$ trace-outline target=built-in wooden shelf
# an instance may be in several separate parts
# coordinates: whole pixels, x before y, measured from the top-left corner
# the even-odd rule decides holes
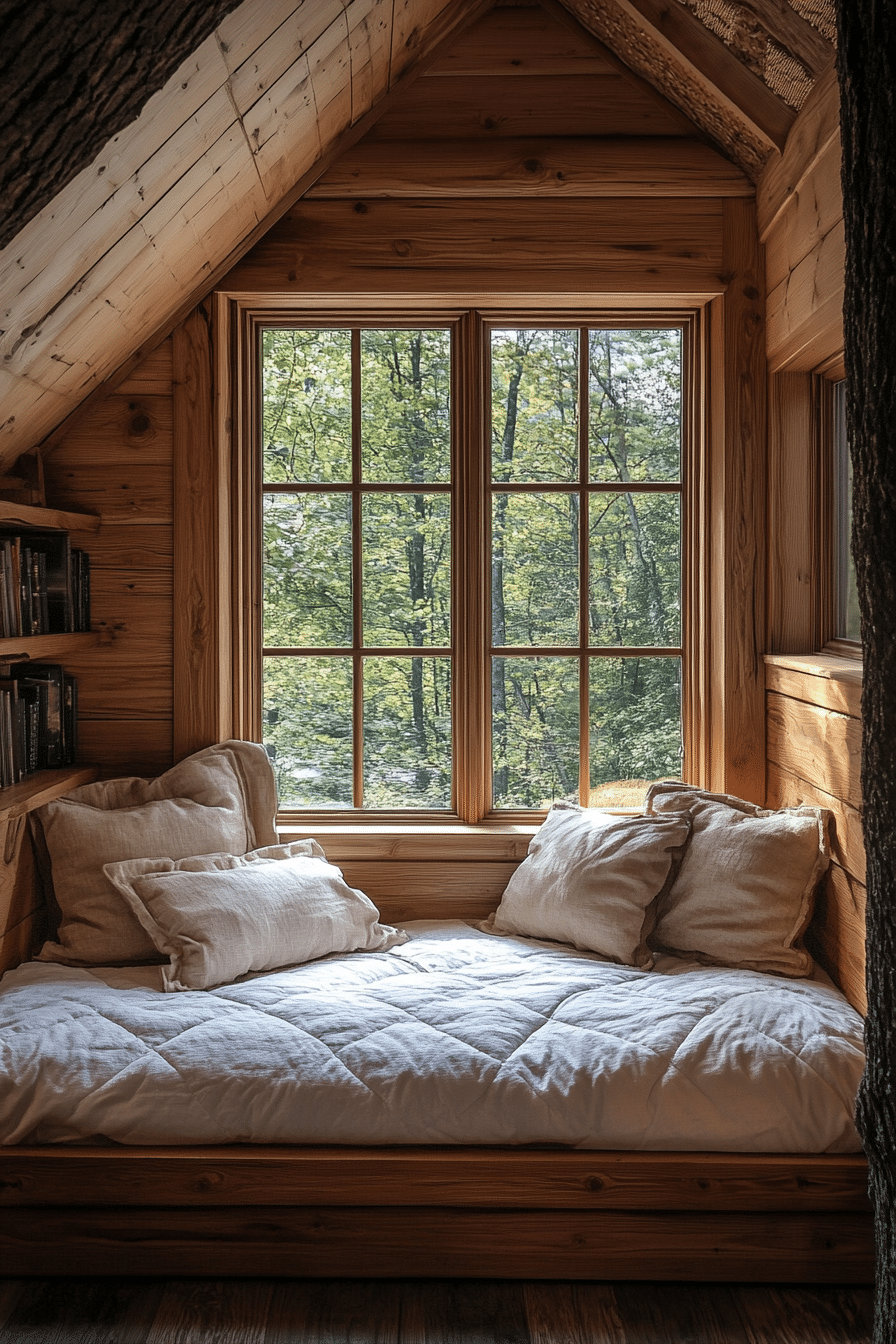
[[[98,645],[100,636],[95,630],[82,632],[54,633],[0,638],[0,662],[5,663],[24,661],[61,661],[78,652]]]
[[[65,794],[76,787],[96,780],[100,773],[98,767],[75,765],[59,769],[38,771],[19,783],[0,789],[0,823],[4,823],[17,817],[28,813]]]
[[[26,529],[73,531],[98,531],[101,520],[99,515],[81,513],[39,506],[21,504],[0,500],[0,527],[20,527]]]

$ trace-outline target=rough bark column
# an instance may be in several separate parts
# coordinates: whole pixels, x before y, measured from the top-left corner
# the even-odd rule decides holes
[[[847,418],[854,468],[854,522],[853,533],[864,646],[863,741],[864,826],[868,860],[867,969],[869,1008],[866,1032],[868,1062],[859,1100],[859,1124],[868,1157],[877,1236],[877,1301],[874,1344],[896,1341],[896,680],[896,289],[896,4],[896,0],[839,0],[838,13],[846,248],[845,348],[848,383]]]

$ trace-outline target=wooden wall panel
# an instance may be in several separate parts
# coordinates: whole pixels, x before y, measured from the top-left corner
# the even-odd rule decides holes
[[[497,80],[488,76],[467,76],[454,79],[420,79],[394,103],[371,131],[372,138],[402,140],[425,137],[437,140],[466,139],[484,135],[523,136],[534,134],[556,136],[686,136],[694,130],[683,116],[654,103],[614,70],[597,76],[545,75],[516,80]]]
[[[729,282],[723,299],[716,300],[711,312],[711,344],[708,485],[706,496],[698,505],[707,549],[711,633],[703,651],[709,665],[706,678],[710,687],[711,787],[760,803],[765,794],[764,725],[765,556],[766,458],[766,373],[764,351],[762,265],[752,201],[723,201],[725,271]]]
[[[84,511],[99,513],[103,521],[97,534],[72,533],[72,542],[91,554],[92,628],[100,633],[99,645],[73,653],[66,664],[79,680],[79,761],[97,765],[105,775],[155,773],[171,764],[173,559],[172,548],[173,345],[169,339],[163,343],[120,384],[90,406],[84,416],[59,436],[45,463],[49,498]]]
[[[174,608],[174,754],[176,759],[231,735],[230,557],[229,536],[230,480],[227,453],[230,444],[221,434],[221,421],[227,418],[220,405],[219,366],[214,301],[208,301],[179,326],[174,336],[176,379],[174,390],[174,473],[176,484],[176,507],[174,511],[174,552],[179,596]]]
[[[309,201],[296,206],[221,284],[226,292],[295,294],[329,292],[333,294],[496,291],[548,291],[559,295],[620,291],[659,296],[667,292],[706,295],[722,292],[722,205],[719,200],[521,200],[445,201],[425,200]]]
[[[824,654],[803,656],[769,655],[766,660],[768,714],[767,733],[768,779],[766,806],[773,807],[804,805],[827,807],[833,816],[832,865],[818,897],[808,945],[860,1012],[867,1009],[865,981],[865,857],[861,815],[861,664],[854,660]]]
[[[861,730],[859,720],[770,691],[768,698],[768,757],[798,777],[819,784],[855,808],[861,807],[860,767],[861,761]]]
[[[840,184],[839,90],[833,65],[818,80],[790,132],[783,154],[774,158],[759,183],[757,202],[761,237],[766,249],[768,308],[767,351],[771,370],[809,371],[843,348],[842,311],[845,257],[842,220],[842,196]]]
[[[540,6],[527,9],[494,9],[460,35],[434,62],[427,71],[427,78],[477,75],[518,80],[533,75],[593,75],[613,73],[614,69],[593,39],[583,29],[576,33],[572,26],[561,25]]]
[[[365,141],[341,157],[306,194],[305,200],[360,198],[487,198],[543,196],[633,198],[754,196],[754,185],[735,167],[709,147],[689,138],[629,138],[545,137],[541,134],[525,138],[493,138],[437,141],[405,140]]]

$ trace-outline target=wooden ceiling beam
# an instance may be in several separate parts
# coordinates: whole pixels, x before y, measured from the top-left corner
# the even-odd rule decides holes
[[[827,66],[833,54],[833,47],[815,27],[805,19],[785,0],[734,0],[740,9],[750,14],[761,23],[770,37],[776,42],[814,78]]]
[[[768,149],[782,150],[796,113],[734,55],[719,38],[708,29],[682,4],[665,0],[563,0],[569,10],[604,41],[612,41],[615,17],[623,19],[632,38],[627,44],[613,43],[617,53],[643,73],[639,58],[649,67],[651,59],[650,45],[659,50],[668,71],[683,73],[700,87],[702,101],[727,107]],[[686,87],[678,85],[674,77],[662,86],[662,92],[686,113],[691,105]]]

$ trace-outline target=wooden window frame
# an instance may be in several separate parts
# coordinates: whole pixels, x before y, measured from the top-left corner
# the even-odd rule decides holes
[[[244,443],[253,408],[240,353],[250,316],[357,311],[361,319],[374,322],[378,314],[467,312],[516,319],[525,303],[535,318],[636,323],[649,319],[693,327],[688,406],[693,449],[688,487],[692,504],[683,541],[693,557],[686,579],[684,646],[689,651],[690,684],[685,697],[687,772],[692,783],[762,803],[765,798],[765,631],[786,628],[776,610],[771,628],[766,624],[767,525],[767,379],[761,269],[752,202],[723,201],[723,274],[709,291],[606,293],[507,294],[431,291],[403,295],[308,293],[216,291],[175,328],[174,465],[173,760],[227,737],[253,739],[248,708],[257,690],[245,632],[258,600],[246,560],[254,546]],[[362,818],[341,826],[332,816],[315,828],[322,834],[342,830],[354,846],[411,846],[415,854],[440,856],[483,844],[492,857],[531,833],[532,827],[507,817],[471,826],[440,814],[430,823],[416,816],[390,824]],[[805,609],[801,554],[793,563],[794,612]],[[792,416],[774,439],[792,441]],[[773,463],[789,458],[775,447]]]
[[[461,445],[453,490],[472,507],[452,509],[453,553],[463,561],[452,566],[454,618],[454,806],[450,809],[282,809],[284,826],[354,827],[528,827],[546,814],[540,809],[491,809],[489,610],[486,583],[469,578],[486,572],[490,553],[489,330],[502,327],[678,328],[682,333],[682,474],[670,488],[682,497],[681,542],[682,602],[681,656],[684,777],[700,778],[700,746],[706,735],[700,686],[706,679],[704,642],[698,639],[699,620],[692,609],[701,585],[698,511],[694,506],[705,471],[703,458],[705,331],[699,310],[649,308],[509,307],[474,309],[443,303],[319,307],[237,304],[232,321],[234,385],[233,503],[234,667],[232,715],[234,735],[261,741],[260,649],[261,637],[259,384],[260,334],[265,327],[450,327],[455,345],[452,378],[452,431]]]
[[[847,638],[840,633],[840,609],[842,573],[838,573],[837,540],[842,521],[838,516],[842,483],[838,481],[836,456],[837,412],[836,404],[838,388],[845,388],[846,372],[842,353],[814,371],[813,376],[820,489],[821,534],[819,564],[822,579],[821,602],[822,646],[824,652],[862,662],[862,646],[860,641]]]

